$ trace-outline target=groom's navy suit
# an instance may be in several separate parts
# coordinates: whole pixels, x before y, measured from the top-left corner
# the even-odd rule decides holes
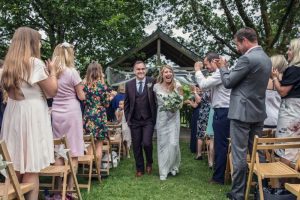
[[[153,162],[152,153],[152,139],[154,127],[156,120],[156,110],[155,95],[153,91],[154,80],[150,77],[146,77],[144,87],[141,94],[137,91],[136,78],[128,82],[125,87],[126,91],[125,96],[124,107],[125,117],[129,127],[131,131],[133,150],[136,163],[136,170],[143,173],[145,169],[143,153],[142,149],[144,148],[146,159],[146,165],[151,167]]]

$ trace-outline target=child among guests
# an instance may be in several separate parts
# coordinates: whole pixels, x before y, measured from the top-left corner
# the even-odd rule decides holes
[[[84,87],[84,91],[86,95],[86,99],[84,103],[84,113],[83,122],[84,134],[93,134],[96,140],[97,140],[96,145],[96,155],[99,161],[98,170],[100,171],[101,165],[103,140],[108,137],[107,118],[106,109],[109,104],[107,86],[103,83],[105,83],[103,76],[102,67],[99,63],[93,61],[89,65],[87,70]],[[88,150],[88,154],[92,152]]]
[[[119,108],[117,109],[115,114],[117,119],[117,122],[122,124],[122,129],[123,141],[127,158],[130,158],[130,153],[129,153],[131,145],[131,133],[125,118],[124,111],[124,101],[120,101],[119,104]]]

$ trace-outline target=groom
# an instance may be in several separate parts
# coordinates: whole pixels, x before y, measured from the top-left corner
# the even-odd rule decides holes
[[[131,131],[132,141],[134,156],[136,164],[136,177],[139,177],[143,175],[145,171],[144,159],[143,154],[143,148],[145,153],[146,159],[146,172],[150,175],[152,172],[152,165],[153,161],[152,154],[152,138],[154,127],[156,120],[156,112],[155,95],[153,91],[154,80],[150,77],[146,77],[146,67],[143,61],[136,61],[134,65],[134,71],[136,78],[126,83],[125,90],[126,88],[125,99],[125,104],[124,109],[126,120]]]

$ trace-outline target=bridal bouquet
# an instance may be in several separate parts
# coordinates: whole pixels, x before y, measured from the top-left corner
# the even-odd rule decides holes
[[[160,95],[164,101],[164,103],[162,107],[161,107],[159,111],[168,111],[174,113],[182,107],[182,100],[183,100],[181,96],[176,92],[173,92],[168,95],[164,96]]]

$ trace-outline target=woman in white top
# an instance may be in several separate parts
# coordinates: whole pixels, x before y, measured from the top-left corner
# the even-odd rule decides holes
[[[267,117],[264,122],[264,128],[271,129],[272,129],[276,128],[277,124],[279,110],[280,106],[281,98],[274,86],[274,84],[271,78],[270,77],[266,92],[266,102],[265,100]],[[281,78],[283,73],[287,67],[288,63],[283,55],[275,55],[271,57],[272,66],[275,70],[276,68],[280,74],[280,80]]]
[[[50,98],[55,96],[57,92],[57,80],[54,66],[51,61],[47,61],[46,66],[40,58],[41,36],[37,31],[27,27],[20,27],[15,32],[5,59],[1,84],[8,94],[8,99],[1,130],[1,137],[6,143],[15,170],[16,170],[19,181],[23,183],[34,183],[35,188],[26,195],[26,199],[38,199],[39,189],[39,178],[38,174],[41,169],[45,168],[54,162],[53,138],[50,117],[46,100],[46,96]]]

